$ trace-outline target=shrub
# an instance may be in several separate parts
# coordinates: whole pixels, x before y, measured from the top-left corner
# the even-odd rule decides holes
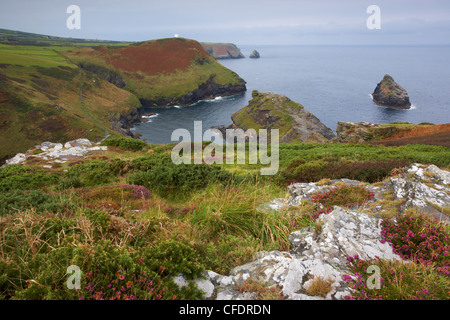
[[[124,173],[127,162],[116,159],[111,161],[103,160],[93,160],[89,162],[81,163],[75,165],[69,168],[65,175],[65,180],[69,186],[81,186],[95,186],[109,183],[112,179]]]
[[[202,189],[212,183],[222,183],[226,184],[232,180],[233,175],[227,171],[223,170],[219,167],[208,165],[207,164],[193,165],[184,164],[176,165],[171,162],[161,166],[155,166],[150,170],[146,172],[139,171],[131,175],[128,179],[130,184],[146,186],[149,189],[158,192],[161,196],[173,197],[182,194],[188,194],[196,190]]]
[[[0,192],[3,192],[13,190],[28,190],[40,188],[44,186],[56,184],[59,182],[59,177],[55,175],[45,173],[40,169],[35,168],[27,166],[15,165],[8,165],[0,168]]]
[[[101,145],[106,146],[112,146],[117,147],[124,150],[137,151],[141,151],[146,145],[147,147],[147,143],[141,140],[125,137],[113,138],[115,137],[109,137],[102,142]]]
[[[22,211],[33,208],[38,212],[53,213],[62,212],[74,209],[73,203],[72,205],[68,198],[69,197],[56,194],[51,194],[45,193],[39,190],[32,190],[30,191],[11,191],[3,193],[0,193],[0,216],[6,215],[13,212]]]
[[[157,154],[149,156],[141,157],[135,159],[131,162],[131,166],[133,170],[138,171],[148,171],[157,166],[162,166],[171,165],[169,164],[173,162],[172,161],[170,156],[166,154]]]
[[[425,265],[435,265],[439,272],[445,274],[450,275],[450,261],[449,257],[450,247],[450,237],[443,227],[435,222],[431,217],[418,214],[409,214],[400,216],[396,223],[390,220],[384,220],[382,223],[382,232],[383,240],[392,244],[394,252],[398,254],[405,259],[407,259],[421,263]]]
[[[284,183],[291,182],[316,182],[325,179],[339,179],[344,178],[362,181],[370,183],[374,183],[382,180],[390,175],[391,171],[395,168],[405,167],[410,164],[408,161],[402,160],[391,160],[387,161],[363,161],[359,162],[335,161],[325,163],[320,161],[295,166],[300,162],[295,161],[285,170],[281,170],[281,181]]]
[[[351,294],[345,297],[346,300],[447,300],[450,298],[448,290],[450,283],[448,276],[439,274],[433,266],[428,266],[420,263],[397,261],[382,260],[378,259],[365,261],[356,256],[348,258],[348,265],[352,275],[343,275],[343,280],[346,281],[351,290]],[[368,284],[375,285],[375,279],[369,277],[374,276],[373,271],[368,272],[369,266],[375,266],[379,268],[380,280],[380,288]]]
[[[179,241],[173,240],[166,240],[152,247],[147,249],[143,256],[146,266],[152,270],[160,272],[163,275],[177,275],[181,273],[188,279],[193,279],[201,276],[202,273],[205,269],[203,262],[197,252],[189,245]]]

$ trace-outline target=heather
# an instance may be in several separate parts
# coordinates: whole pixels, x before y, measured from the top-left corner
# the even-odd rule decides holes
[[[415,213],[409,213],[397,218],[397,221],[387,220],[382,221],[382,242],[386,241],[392,244],[394,252],[408,262],[375,260],[365,261],[356,256],[348,258],[351,275],[344,276],[344,280],[348,282],[350,288],[354,290],[347,298],[362,300],[371,299],[398,300],[402,299],[411,300],[436,300],[449,299],[450,276],[449,267],[450,259],[449,255],[450,237],[444,226],[432,218]],[[369,278],[368,267],[372,265],[378,266],[380,270],[380,288],[368,288]]]
[[[174,165],[170,158],[171,145],[159,146],[148,145],[140,150],[114,147],[107,151],[44,169],[38,159],[29,165],[13,165],[0,168],[0,298],[5,299],[39,299],[132,300],[203,299],[202,293],[192,283],[206,269],[225,275],[235,267],[254,260],[256,253],[263,251],[290,251],[289,234],[302,228],[320,229],[320,221],[315,218],[337,206],[358,210],[374,202],[373,194],[363,185],[341,185],[330,180],[335,177],[356,178],[350,174],[360,168],[367,180],[377,181],[411,161],[426,160],[443,165],[446,154],[439,146],[411,146],[396,148],[357,145],[344,148],[340,145],[316,144],[280,145],[280,174],[271,178],[258,175],[261,165]],[[442,286],[449,278],[444,272],[448,266],[448,235],[443,227],[423,218],[396,217],[396,221],[384,220],[383,237],[394,245],[395,249],[411,261],[429,285],[423,287],[419,277],[412,277],[405,288],[407,295],[385,294],[383,290],[374,292],[368,298],[383,296],[387,299],[423,297],[426,289],[429,293],[425,297],[442,298]],[[262,210],[261,206],[273,199],[286,197],[285,182],[301,173],[309,180],[321,182],[326,188],[314,194],[295,210]],[[244,291],[250,288],[258,293],[258,298],[280,298],[279,289],[249,280],[240,287]],[[66,288],[67,268],[72,264],[81,269],[81,287],[78,291]],[[180,288],[172,279],[181,273],[189,284]],[[312,291],[322,295],[328,284],[318,282]],[[395,273],[406,272],[401,264],[388,265]],[[323,176],[330,171],[332,167],[337,171],[335,176]],[[396,152],[407,157],[407,163],[399,158]]]
[[[439,273],[450,275],[450,237],[442,225],[437,224],[432,218],[426,216],[414,214],[400,216],[395,223],[390,220],[383,221],[381,233],[385,240],[392,244],[395,253],[399,254],[402,258],[420,263],[426,265],[433,265]]]
[[[448,276],[443,275],[436,271],[436,267],[413,262],[406,262],[378,260],[363,260],[358,257],[349,257],[349,267],[352,274],[342,276],[351,290],[351,294],[345,297],[346,300],[448,300],[450,297],[448,290],[450,283]],[[380,287],[376,288],[376,281],[372,278],[368,279],[375,274],[368,272],[368,267],[375,266],[379,267],[380,273]]]

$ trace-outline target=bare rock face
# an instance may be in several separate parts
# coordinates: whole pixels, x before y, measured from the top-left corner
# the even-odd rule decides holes
[[[391,108],[398,109],[410,109],[411,105],[408,94],[405,89],[395,82],[393,78],[389,75],[385,75],[383,79],[377,86],[372,94],[374,102],[378,105]]]

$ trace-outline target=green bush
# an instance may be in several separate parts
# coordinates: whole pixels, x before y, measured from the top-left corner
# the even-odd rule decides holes
[[[157,154],[149,156],[148,156],[136,158],[137,159],[132,160],[131,165],[134,171],[148,171],[157,166],[165,166],[169,165],[173,162],[172,161],[170,156],[166,154]]]
[[[132,184],[145,186],[150,190],[157,192],[163,196],[175,196],[181,193],[187,194],[193,191],[204,188],[211,183],[227,183],[232,181],[233,175],[219,167],[209,165],[205,164],[195,165],[184,164],[176,165],[171,162],[161,166],[155,166],[150,170],[145,172],[139,171],[133,174],[129,178],[129,183]]]
[[[132,138],[122,137],[117,138],[113,137],[109,137],[101,143],[101,145],[106,146],[112,146],[117,147],[124,150],[137,151],[141,151],[147,144],[147,143],[141,140],[136,139]]]
[[[79,163],[68,169],[62,182],[62,187],[69,187],[92,186],[103,185],[108,183],[118,176],[124,173],[124,169],[126,165],[126,161],[116,159],[111,161],[103,160],[95,160],[84,163]]]
[[[49,185],[57,184],[60,179],[57,175],[49,174],[44,173],[42,170],[35,168],[26,166],[16,165],[8,165],[0,168],[0,192],[3,192],[13,190],[26,190],[37,189]]]
[[[73,209],[74,207],[66,196],[62,196],[57,194],[48,194],[38,190],[25,191],[25,192],[17,190],[3,193],[0,193],[0,216],[2,216],[15,212],[33,208],[38,212],[47,213],[53,213],[64,212]]]

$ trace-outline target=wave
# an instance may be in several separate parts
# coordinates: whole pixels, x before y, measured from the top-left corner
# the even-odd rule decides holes
[[[150,119],[158,116],[160,114],[156,113],[155,114],[147,116],[146,117],[145,115],[141,117],[144,119]]]
[[[415,104],[411,104],[410,110],[414,110],[418,108],[417,107]]]

